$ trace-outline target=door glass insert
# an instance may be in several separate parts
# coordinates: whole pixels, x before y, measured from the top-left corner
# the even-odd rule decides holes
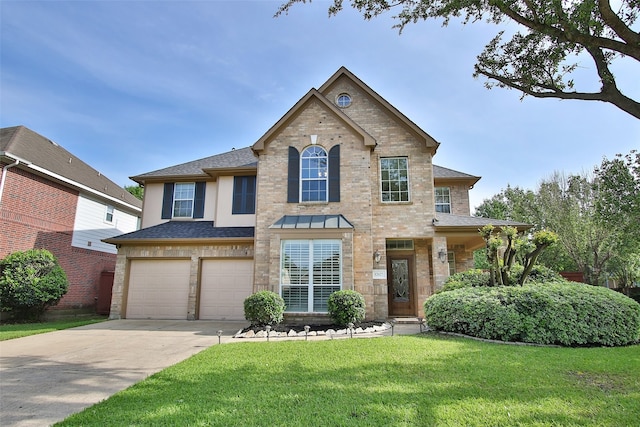
[[[392,280],[393,302],[408,302],[410,297],[409,292],[409,276],[408,259],[398,259],[396,260],[392,260]]]

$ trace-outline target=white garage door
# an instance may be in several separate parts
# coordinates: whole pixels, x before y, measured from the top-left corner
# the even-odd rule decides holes
[[[126,317],[132,319],[187,319],[189,287],[190,260],[131,260]]]
[[[205,260],[202,264],[200,304],[199,318],[203,320],[244,320],[244,300],[252,294],[253,284],[253,260]]]

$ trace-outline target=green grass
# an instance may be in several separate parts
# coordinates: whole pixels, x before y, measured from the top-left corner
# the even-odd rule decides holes
[[[420,335],[364,339],[252,342],[216,345],[133,386],[63,421],[60,426],[423,426],[637,426],[640,419],[640,347],[600,348],[558,348],[506,345],[433,335]]]
[[[91,318],[76,319],[68,320],[70,319],[46,322],[32,323],[6,324],[0,324],[0,341],[8,340],[33,335],[71,328],[99,322],[105,321],[107,317],[89,317]]]

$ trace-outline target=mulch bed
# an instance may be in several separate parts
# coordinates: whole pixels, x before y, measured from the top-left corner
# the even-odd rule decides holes
[[[288,333],[291,329],[297,332],[303,332],[305,324],[310,327],[309,332],[317,331],[325,331],[331,329],[336,330],[346,329],[345,325],[329,324],[318,324],[280,323],[282,324],[272,325],[271,331]],[[375,326],[380,326],[385,322],[378,322],[373,321],[369,322],[363,322],[355,324],[354,328],[360,327],[364,329]],[[240,332],[244,333],[252,330],[255,332],[264,331],[266,326],[251,325]]]

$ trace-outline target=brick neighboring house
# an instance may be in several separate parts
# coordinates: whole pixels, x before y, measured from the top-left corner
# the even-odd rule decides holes
[[[431,164],[440,144],[344,67],[318,89],[311,89],[252,146],[131,177],[145,187],[142,230],[105,240],[119,246],[110,318],[244,319],[243,300],[254,291],[271,290],[283,296],[287,305],[286,317],[299,321],[326,319],[326,301],[331,292],[340,289],[354,289],[365,296],[367,319],[423,315],[422,303],[439,288],[450,274],[473,267],[473,251],[484,244],[477,231],[484,224],[526,226],[522,224],[470,216],[468,191],[481,178]]]
[[[97,301],[101,278],[105,272],[103,280],[112,278],[115,267],[117,248],[113,245],[101,241],[106,238],[139,229],[142,202],[98,172],[59,145],[23,126],[0,128],[0,259],[13,252],[31,249],[46,249],[54,253],[69,279],[69,291],[53,309],[62,310],[94,311],[98,302],[110,306],[110,293],[103,296],[108,301]]]

